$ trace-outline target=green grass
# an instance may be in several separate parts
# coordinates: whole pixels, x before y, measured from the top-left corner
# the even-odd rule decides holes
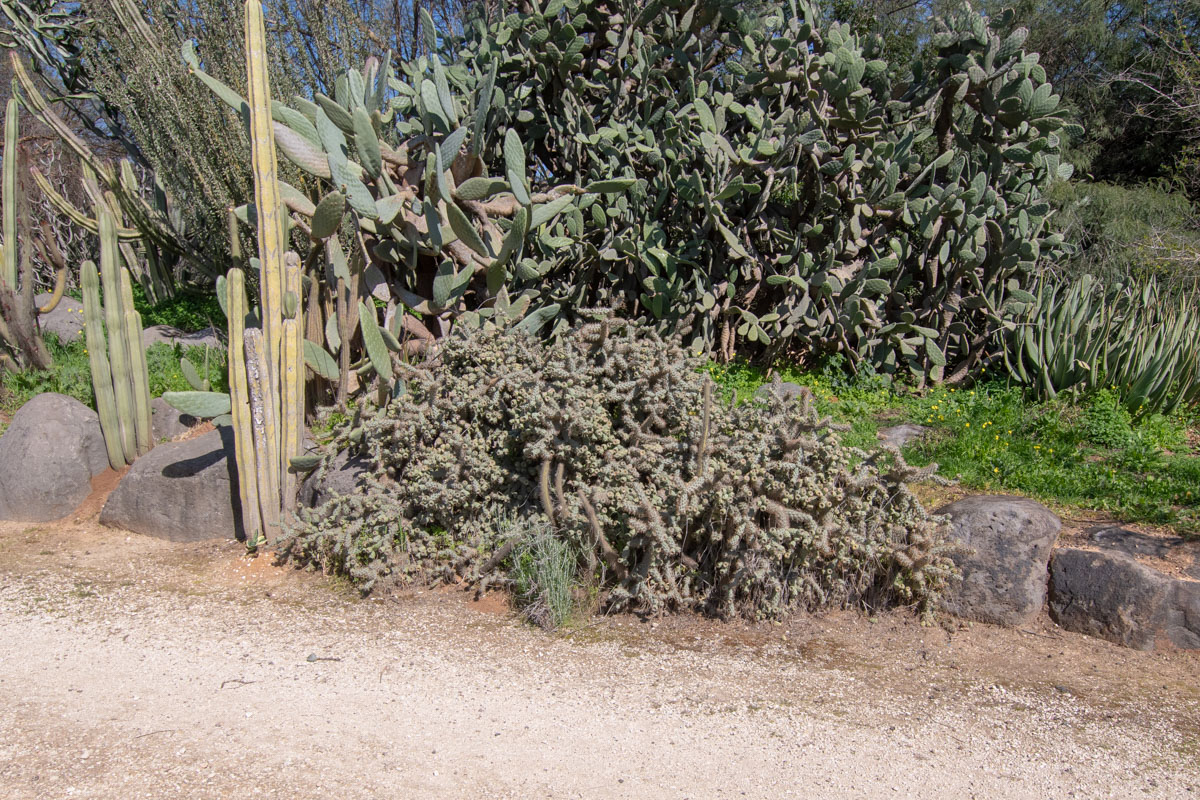
[[[1189,449],[1188,433],[1196,442],[1200,426],[1194,409],[1191,417],[1144,416],[1133,420],[1108,390],[1075,400],[1062,398],[1046,403],[1029,402],[1021,391],[995,379],[965,390],[943,387],[917,393],[877,375],[847,380],[834,366],[826,371],[803,373],[785,368],[779,371],[780,379],[811,387],[819,411],[852,428],[842,439],[849,445],[866,448],[876,443],[878,428],[910,421],[932,429],[930,436],[903,449],[907,459],[916,466],[938,462],[942,476],[959,479],[966,488],[979,491],[1014,492],[1059,505],[1105,511],[1124,521],[1170,525],[1185,533],[1200,533],[1200,454]],[[737,364],[707,367],[729,398],[735,393],[745,402],[764,381],[763,371]]]
[[[144,328],[160,325],[167,325],[188,332],[197,332],[210,326],[222,331],[226,326],[226,320],[213,289],[179,289],[174,297],[152,305],[141,286],[135,282],[132,286],[135,308],[141,315]],[[77,300],[82,300],[82,292],[77,288],[66,293]],[[103,302],[103,292],[101,291],[101,302]]]
[[[47,334],[45,339],[53,360],[53,367],[46,371],[25,370],[17,373],[0,373],[0,413],[9,416],[35,395],[46,392],[55,392],[71,396],[90,407],[95,408],[86,343],[82,337],[68,344],[62,344],[54,334]],[[147,364],[151,397],[157,397],[166,392],[191,390],[180,368],[180,358],[185,357],[195,365],[198,373],[211,382],[213,391],[228,392],[224,350],[208,350],[207,374],[205,370],[205,348],[194,346],[185,348],[177,344],[156,343],[147,349]]]

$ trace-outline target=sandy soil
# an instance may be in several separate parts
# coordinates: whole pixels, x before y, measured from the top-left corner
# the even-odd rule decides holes
[[[486,797],[843,798],[1200,798],[1200,653],[1138,653],[1059,630],[1046,619],[1023,631],[980,626],[922,627],[906,615],[842,613],[798,618],[781,625],[746,625],[686,617],[643,622],[629,617],[602,619],[554,636],[531,628],[512,615],[500,596],[477,603],[453,587],[364,600],[325,578],[242,558],[236,543],[173,544],[102,528],[83,510],[71,519],[48,525],[0,524],[0,798]]]

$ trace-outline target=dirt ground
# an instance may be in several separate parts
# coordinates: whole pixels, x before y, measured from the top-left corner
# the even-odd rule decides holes
[[[174,544],[100,527],[94,502],[63,522],[40,525],[0,523],[0,797],[7,798],[524,798],[528,797],[801,798],[1200,798],[1200,653],[1140,653],[1058,630],[1047,618],[1023,631],[957,624],[923,627],[906,614],[835,613],[760,625],[681,617],[650,621],[613,616],[551,636],[522,623],[497,595],[478,603],[458,589],[417,590],[364,600],[336,581],[243,557],[237,543]]]

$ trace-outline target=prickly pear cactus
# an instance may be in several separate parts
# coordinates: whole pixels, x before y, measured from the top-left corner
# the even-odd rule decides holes
[[[1057,155],[1062,142],[1056,97],[1035,55],[1023,51],[1024,30],[1001,38],[1012,19],[998,14],[990,23],[967,9],[939,22],[930,62],[901,70],[881,59],[877,43],[822,21],[810,3],[783,3],[757,18],[724,2],[556,0],[541,10],[509,15],[485,30],[469,32],[448,78],[471,88],[485,75],[501,75],[495,123],[530,143],[528,158],[549,175],[581,185],[608,179],[636,180],[630,192],[570,208],[539,231],[517,274],[565,308],[607,303],[669,327],[690,327],[693,349],[731,356],[736,345],[843,352],[849,361],[937,377],[970,367],[995,329],[1005,324],[1039,259],[1055,258],[1063,239],[1051,231],[1042,186],[1070,172]],[[495,144],[482,152],[485,164],[501,163]]]

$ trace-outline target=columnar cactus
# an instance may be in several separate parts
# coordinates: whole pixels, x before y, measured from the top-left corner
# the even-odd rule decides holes
[[[301,267],[296,253],[286,252],[287,217],[280,200],[274,139],[271,129],[271,105],[262,10],[259,0],[245,0],[246,55],[249,95],[248,103],[255,185],[261,328],[245,326],[244,274],[240,268],[230,269],[223,283],[224,301],[229,327],[229,396],[202,392],[180,393],[167,399],[179,408],[210,411],[205,417],[229,411],[235,434],[235,449],[247,547],[252,550],[275,534],[284,515],[294,503],[295,480],[289,464],[302,448],[305,410]],[[236,227],[232,228],[234,251],[239,252]]]
[[[32,265],[27,252],[22,257],[20,236],[31,232],[27,209],[23,210],[18,169],[20,159],[18,144],[18,104],[16,98],[10,98],[6,106],[4,130],[3,173],[0,182],[0,201],[3,205],[0,228],[3,240],[0,244],[0,368],[15,370],[23,367],[48,368],[52,361],[36,326],[36,313],[53,310],[65,286],[66,272],[64,266],[59,268],[52,299],[42,310],[34,305]],[[43,246],[53,248],[53,242],[42,242]]]
[[[85,262],[82,268],[82,283],[85,319],[85,332],[94,391],[102,429],[111,467],[120,469],[153,446],[148,376],[140,315],[133,307],[132,286],[128,271],[118,265],[116,226],[112,213],[107,209],[100,209],[99,228],[101,239],[101,265],[99,275],[93,262]],[[101,283],[104,290],[104,302],[100,296]]]

